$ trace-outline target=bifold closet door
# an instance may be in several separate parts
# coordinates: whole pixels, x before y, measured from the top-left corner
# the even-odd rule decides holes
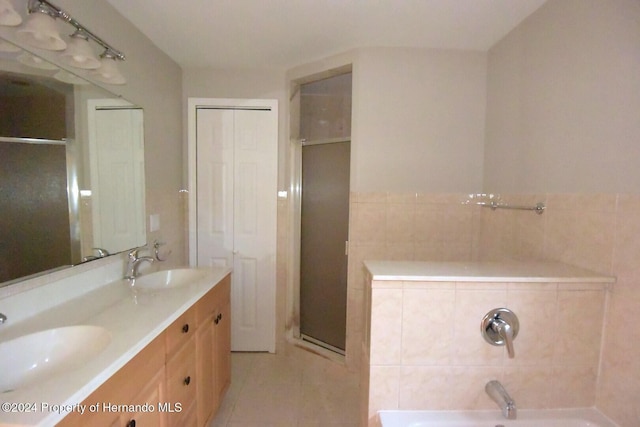
[[[206,107],[197,109],[197,173],[197,265],[216,266],[232,266],[231,313],[232,351],[275,351],[275,279],[277,200],[277,112],[263,109],[223,109]]]

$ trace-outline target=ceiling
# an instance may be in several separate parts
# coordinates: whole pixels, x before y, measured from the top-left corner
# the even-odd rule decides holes
[[[206,67],[230,69],[263,68],[286,69],[358,47],[417,47],[477,50],[486,51],[525,18],[542,5],[547,0],[179,0],[106,0],[183,68]]]

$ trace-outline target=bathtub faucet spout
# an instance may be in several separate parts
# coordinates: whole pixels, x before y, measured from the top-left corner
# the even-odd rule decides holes
[[[492,400],[498,404],[505,418],[510,419],[516,419],[517,413],[516,404],[499,381],[493,380],[487,383],[485,387],[486,393],[490,396]]]

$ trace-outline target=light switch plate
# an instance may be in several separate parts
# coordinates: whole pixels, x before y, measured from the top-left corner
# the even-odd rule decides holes
[[[149,218],[149,226],[150,232],[154,232],[159,230],[160,228],[160,215],[158,214],[151,214]]]

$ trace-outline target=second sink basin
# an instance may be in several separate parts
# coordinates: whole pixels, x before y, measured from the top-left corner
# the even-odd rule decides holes
[[[51,329],[26,335],[4,342],[0,343],[0,364],[3,373],[0,377],[0,394],[32,386],[49,379],[54,376],[80,367],[104,350],[111,340],[111,335],[105,328],[87,325],[80,325]]]
[[[153,290],[173,288],[188,285],[201,278],[207,273],[203,270],[192,268],[183,268],[181,269],[173,269],[160,271],[140,276],[135,279],[134,286],[135,287],[143,289],[155,289]]]

